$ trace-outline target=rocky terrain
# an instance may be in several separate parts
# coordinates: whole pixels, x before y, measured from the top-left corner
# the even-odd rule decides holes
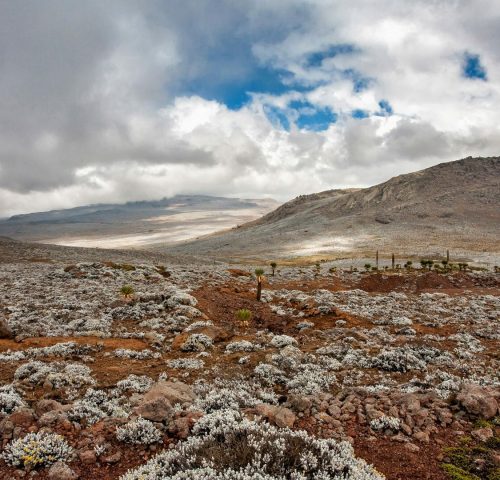
[[[413,255],[431,255],[451,249],[459,256],[469,261],[491,265],[498,262],[500,249],[500,157],[470,158],[441,164],[418,172],[397,176],[382,184],[363,189],[333,190],[311,195],[303,195],[283,205],[260,219],[231,230],[169,248],[169,252],[208,254],[219,258],[266,259],[270,256],[284,258],[321,256],[331,258],[362,257],[377,250],[406,257]]]
[[[71,246],[109,248],[142,248],[156,244],[164,245],[230,228],[242,223],[254,220],[280,205],[272,199],[245,199],[218,197],[202,195],[178,195],[157,201],[130,202],[125,204],[99,204],[54,211],[16,215],[0,221],[0,235],[21,240]]]
[[[341,267],[331,262],[302,266],[265,267],[261,301],[257,301],[255,267],[156,253],[70,248],[0,240],[0,437],[2,444],[0,478],[161,480],[165,479],[341,479],[360,480],[391,479],[499,479],[499,398],[500,274],[447,265],[433,270],[418,265],[377,271]]]

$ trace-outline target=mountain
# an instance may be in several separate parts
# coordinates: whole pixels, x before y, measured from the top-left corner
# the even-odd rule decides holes
[[[245,199],[218,197],[199,195],[179,195],[157,201],[130,202],[125,204],[100,204],[53,211],[16,215],[6,220],[0,221],[0,235],[20,240],[34,241],[72,246],[114,248],[142,247],[157,244],[162,245],[232,227],[255,219],[275,208],[279,204],[271,199]]]
[[[487,252],[497,255],[500,249],[500,157],[478,158],[469,157],[455,162],[444,163],[416,172],[398,176],[373,187],[358,189],[332,190],[310,195],[302,195],[258,219],[233,229],[177,245],[168,251],[212,256],[221,258],[258,259],[327,255],[338,258],[342,257],[372,255],[377,249],[389,256],[392,252],[402,255],[442,254],[447,248],[464,257],[485,257]]]

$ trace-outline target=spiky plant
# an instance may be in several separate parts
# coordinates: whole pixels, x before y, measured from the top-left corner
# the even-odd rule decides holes
[[[270,263],[270,264],[272,271],[272,276],[276,275],[275,274],[275,270],[277,266],[277,263],[273,261],[273,262]]]
[[[264,270],[261,268],[257,268],[256,270],[255,268],[255,273],[257,280],[257,295],[256,297],[257,301],[261,301],[262,287],[262,283],[264,279]]]
[[[126,299],[131,299],[135,292],[133,287],[129,285],[123,285],[120,290],[120,294]]]
[[[371,265],[370,263],[366,263],[364,266],[364,267],[367,272],[371,269]]]
[[[244,309],[240,309],[235,312],[235,317],[238,322],[244,326],[247,327],[252,316],[252,312],[250,310],[243,308]]]

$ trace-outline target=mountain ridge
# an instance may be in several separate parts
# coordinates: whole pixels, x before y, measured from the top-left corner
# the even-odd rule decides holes
[[[377,185],[365,188],[344,190],[334,189],[308,195],[302,195],[284,204],[260,218],[227,232],[209,235],[202,239],[175,246],[173,251],[206,254],[212,253],[216,257],[252,257],[266,255],[282,256],[309,253],[320,254],[329,252],[364,251],[378,246],[423,251],[427,248],[446,248],[446,244],[455,248],[475,251],[487,247],[498,251],[500,215],[500,157],[469,157],[453,162],[442,163],[416,172],[399,175]],[[349,245],[331,246],[324,237],[330,235]],[[318,243],[316,250],[307,246],[307,242]],[[478,238],[478,246],[474,247],[474,238]]]

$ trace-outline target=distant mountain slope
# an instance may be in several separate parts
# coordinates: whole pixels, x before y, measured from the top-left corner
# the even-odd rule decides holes
[[[115,248],[142,247],[157,243],[165,244],[213,232],[253,220],[276,207],[278,203],[271,199],[254,200],[196,195],[180,195],[156,201],[131,202],[124,204],[99,204],[68,209],[19,215],[0,221],[0,235],[22,240],[39,241],[73,246]]]
[[[500,157],[480,158],[469,158],[442,164],[417,172],[398,176],[376,186],[361,189],[333,190],[298,197],[257,220],[232,230],[176,246],[172,251],[201,254],[210,254],[217,257],[259,257],[333,254],[337,256],[354,252],[361,254],[379,249],[383,249],[406,254],[436,251],[451,248],[465,252],[500,251]]]

